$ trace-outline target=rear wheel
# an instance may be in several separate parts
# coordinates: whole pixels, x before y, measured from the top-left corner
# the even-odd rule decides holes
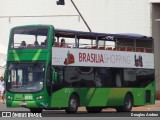
[[[102,110],[102,108],[100,107],[86,107],[87,112],[90,113],[100,113]]]
[[[117,112],[130,112],[132,108],[133,104],[133,99],[131,94],[127,94],[124,101],[124,106],[118,107],[116,108]]]
[[[42,109],[40,108],[30,108],[30,112],[33,113],[42,113]]]
[[[78,95],[73,94],[73,96],[72,94],[69,100],[69,104],[68,108],[67,108],[64,110],[68,113],[76,113],[78,109],[79,104],[79,100],[77,96]]]

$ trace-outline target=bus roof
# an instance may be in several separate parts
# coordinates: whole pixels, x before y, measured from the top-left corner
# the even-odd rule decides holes
[[[78,31],[74,30],[60,29],[55,28],[55,36],[60,37],[76,38],[75,37],[76,34],[77,36],[77,38],[82,39],[96,39],[97,36],[98,40],[114,41],[117,38],[121,38],[132,39],[136,40],[134,39],[143,40],[153,40],[152,37],[148,36],[146,36],[138,34],[127,33],[115,34],[106,33],[90,32]],[[30,27],[42,26],[40,27],[48,26],[52,26],[50,25],[28,25],[24,26],[18,26],[13,28],[19,28],[28,27],[32,26]],[[41,32],[43,35],[42,31]]]
[[[142,35],[138,34],[125,33],[121,34],[115,34],[103,33],[91,32],[77,31],[71,30],[59,29],[55,29],[55,36],[60,37],[66,37],[75,38],[75,35],[77,35],[77,38],[82,39],[96,39],[94,38],[98,37],[98,40],[112,40],[110,41],[115,40],[112,38],[123,38],[134,39],[149,40],[153,40],[152,37]]]

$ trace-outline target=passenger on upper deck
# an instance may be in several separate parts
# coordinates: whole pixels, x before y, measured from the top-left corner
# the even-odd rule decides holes
[[[44,42],[41,42],[41,45],[45,46],[47,43],[47,39],[45,39]]]
[[[57,42],[56,38],[53,38],[53,42],[54,40],[53,45],[55,47],[60,47],[59,42]]]
[[[20,47],[26,47],[26,42],[24,41],[22,41],[20,45]]]
[[[66,42],[65,44],[65,39],[61,39],[61,43],[60,47],[67,47]]]

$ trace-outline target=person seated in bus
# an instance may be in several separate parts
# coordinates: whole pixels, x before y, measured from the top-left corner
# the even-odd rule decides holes
[[[67,47],[67,44],[65,43],[65,39],[61,39],[61,43],[60,47],[65,47],[63,48]]]
[[[54,41],[52,46],[56,47],[60,47],[60,45],[58,41],[57,42],[56,38],[53,38],[53,42]]]
[[[34,43],[35,46],[39,45],[38,41],[36,40]]]
[[[57,42],[55,42],[54,45],[54,47],[60,47],[60,44]]]
[[[26,46],[26,42],[24,41],[22,41],[20,45],[20,47],[25,47]]]

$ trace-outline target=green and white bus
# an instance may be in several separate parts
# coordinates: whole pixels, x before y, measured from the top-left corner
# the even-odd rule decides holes
[[[130,112],[133,106],[140,106],[148,104],[154,104],[155,102],[154,56],[153,41],[152,37],[134,34],[112,34],[91,32],[57,29],[50,25],[27,25],[25,26],[19,26],[11,29],[8,50],[6,72],[6,102],[7,106],[12,108],[21,107],[29,108],[31,112],[42,112],[42,110],[64,109],[68,113],[76,113],[80,106],[86,107],[87,112],[101,112],[103,108],[113,107],[118,111]],[[66,40],[67,47],[60,47],[61,38]]]

